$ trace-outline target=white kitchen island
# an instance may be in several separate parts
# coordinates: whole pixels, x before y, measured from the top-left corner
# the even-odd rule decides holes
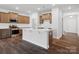
[[[37,45],[46,49],[50,48],[49,47],[49,31],[51,30],[47,29],[28,29],[24,28],[23,31],[23,39],[27,41]]]

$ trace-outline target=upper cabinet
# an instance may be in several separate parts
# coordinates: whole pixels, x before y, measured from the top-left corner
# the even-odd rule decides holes
[[[9,15],[10,19],[15,19],[13,20],[17,19],[18,15],[19,14],[11,12],[9,13],[10,17]]]
[[[17,21],[19,22],[17,23],[24,23],[29,24],[30,20],[28,19],[31,19],[27,16],[18,15]]]
[[[15,23],[23,23],[21,24],[25,23],[23,24],[29,24],[30,20],[29,16],[18,15],[17,13],[10,12],[8,13],[0,12],[0,23],[10,23],[11,19],[12,20],[16,21],[14,20],[18,21]]]
[[[40,21],[41,25],[44,21],[47,21],[45,20],[49,21],[51,24],[52,20],[52,14],[50,13],[44,13],[46,14],[41,14],[40,17]]]
[[[0,23],[8,23],[9,21],[9,13],[6,13],[0,12]]]

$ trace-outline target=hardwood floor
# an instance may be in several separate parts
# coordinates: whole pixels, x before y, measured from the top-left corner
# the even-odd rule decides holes
[[[75,53],[73,54],[77,53],[78,55],[79,51],[79,39],[78,41],[79,37],[76,36],[75,38],[75,35],[71,34],[66,34],[68,35],[63,35],[63,36],[60,40],[56,39],[53,39],[51,47],[50,46],[49,50],[47,50],[43,48],[33,44],[25,41],[24,40],[20,40],[18,43],[18,40],[16,41],[11,40],[11,38],[5,39],[0,39],[0,54],[69,54],[73,53],[71,54]],[[13,37],[12,39],[14,39]]]
[[[60,40],[56,39],[53,39],[52,46],[51,48],[50,46],[49,53],[53,53],[60,54],[61,53],[62,54],[66,53],[64,54],[68,53],[67,54],[71,53],[69,54],[73,53],[71,54],[75,53],[79,53],[79,38],[76,34],[68,33],[67,35],[63,35],[63,36]]]
[[[4,40],[0,40],[0,54],[47,54],[48,53],[47,50],[44,49],[40,47],[30,43],[23,40],[20,42],[19,42],[16,44],[7,40],[3,39]]]

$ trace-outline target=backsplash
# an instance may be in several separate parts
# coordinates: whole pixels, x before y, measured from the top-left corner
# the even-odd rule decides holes
[[[10,25],[16,25],[18,27],[32,27],[32,25],[30,24],[23,24],[11,23],[0,23],[0,29],[7,28],[9,28]]]

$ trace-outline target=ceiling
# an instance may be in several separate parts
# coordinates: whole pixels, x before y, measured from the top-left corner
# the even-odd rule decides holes
[[[79,12],[79,4],[59,4],[54,7],[57,7],[63,11],[64,12]]]
[[[20,12],[25,13],[31,13],[36,11],[40,11],[47,10],[51,9],[52,5],[50,4],[0,4],[0,8],[12,11]]]
[[[53,8],[58,8],[62,10],[64,12],[69,12],[73,11],[71,12],[78,11],[79,13],[79,4],[55,4],[57,5],[53,4],[55,5],[49,4],[0,4],[0,8],[7,10],[19,12],[23,13],[27,13],[27,14],[38,11],[38,12],[52,9]]]

